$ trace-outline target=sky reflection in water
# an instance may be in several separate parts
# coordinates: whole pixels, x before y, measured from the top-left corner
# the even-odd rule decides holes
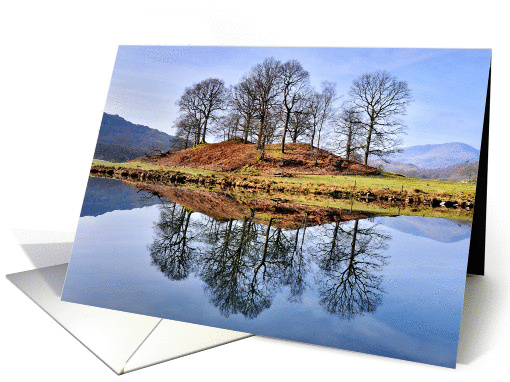
[[[283,227],[274,219],[260,225],[249,212],[241,219],[214,219],[168,200],[152,197],[116,180],[90,178],[63,294],[63,300],[257,334],[451,367],[455,367],[469,246],[470,224],[443,219],[404,216],[363,219],[309,226],[305,214],[293,229]]]

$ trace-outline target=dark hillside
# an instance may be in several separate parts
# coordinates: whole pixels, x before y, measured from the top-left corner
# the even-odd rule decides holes
[[[107,160],[113,162],[123,162],[137,158],[146,154],[150,155],[155,153],[154,149],[165,151],[171,148],[173,141],[173,137],[161,131],[144,126],[134,124],[117,115],[111,115],[104,112],[94,156],[95,159]]]

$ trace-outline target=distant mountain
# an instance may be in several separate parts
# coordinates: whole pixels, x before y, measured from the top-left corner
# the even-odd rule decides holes
[[[435,169],[444,168],[461,163],[470,163],[479,160],[480,151],[466,144],[458,142],[452,143],[423,145],[404,148],[402,153],[395,154],[387,159],[394,162],[409,164],[416,166],[422,169]]]
[[[122,162],[146,155],[156,154],[154,149],[165,151],[170,149],[174,141],[173,137],[161,131],[142,125],[137,125],[132,123],[117,115],[111,115],[104,112],[96,148],[93,158],[117,162]]]
[[[425,237],[443,243],[452,243],[471,238],[471,221],[467,221],[448,219],[439,219],[431,217],[399,216],[397,217],[379,217],[377,221],[386,226],[411,235],[416,236]]]
[[[420,178],[452,181],[456,182],[466,180],[473,180],[477,178],[478,168],[479,161],[474,162],[456,164],[445,168],[433,169],[418,169],[399,172],[405,175]]]
[[[480,151],[466,144],[455,142],[442,144],[415,146],[404,148],[402,153],[395,154],[387,158],[375,160],[372,165],[381,166],[385,171],[396,172],[408,176],[431,179],[436,179],[454,181],[460,181],[466,179],[475,179],[477,175],[478,163]]]
[[[146,192],[137,190],[137,189],[119,180],[111,179],[89,177],[83,204],[80,216],[97,216],[109,212],[117,210],[130,210],[136,208],[141,208],[161,203],[159,199]]]

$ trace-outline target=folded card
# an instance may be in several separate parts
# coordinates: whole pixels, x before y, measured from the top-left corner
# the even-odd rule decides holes
[[[119,49],[61,300],[190,323],[455,368],[466,273],[484,274],[485,205],[491,50],[441,49],[382,49],[123,46]]]

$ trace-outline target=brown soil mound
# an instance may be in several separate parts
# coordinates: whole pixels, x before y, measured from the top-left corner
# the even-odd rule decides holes
[[[293,143],[285,145],[285,154],[281,154],[281,144],[267,145],[266,150],[265,160],[254,163],[253,168],[263,173],[274,174],[325,174],[332,175],[349,174],[353,175],[374,174],[379,171],[375,168],[342,158],[326,150],[319,150],[317,162],[315,166],[314,151],[309,144],[299,143]]]
[[[241,202],[231,195],[215,192],[190,190],[182,187],[144,184],[133,184],[136,188],[149,192],[206,215],[218,219],[226,219],[233,218],[239,220],[253,212],[254,220],[262,224],[267,224],[267,215],[275,219],[274,226],[281,228],[293,229],[302,225],[306,215],[307,226],[313,226],[327,223],[369,218],[372,214],[317,206],[310,206],[293,203],[283,200],[257,198]]]
[[[230,141],[225,141],[220,143],[204,144],[197,147],[179,151],[173,151],[168,154],[145,157],[138,159],[150,163],[165,166],[173,167],[204,168],[219,171],[233,171],[243,167],[247,164],[254,162],[257,155],[254,144],[246,144]]]
[[[225,141],[219,143],[205,144],[195,148],[172,152],[166,154],[140,158],[138,160],[153,164],[175,168],[201,168],[210,170],[230,172],[244,168],[250,171],[255,171],[264,174],[282,175],[289,174],[317,174],[340,175],[356,175],[375,174],[379,171],[372,167],[344,159],[325,150],[319,150],[317,165],[315,165],[314,152],[310,145],[302,143],[291,143],[286,145],[285,155],[281,153],[281,144],[266,145],[264,160],[260,160],[262,150],[257,150],[255,145],[250,143],[246,144],[233,141]]]

